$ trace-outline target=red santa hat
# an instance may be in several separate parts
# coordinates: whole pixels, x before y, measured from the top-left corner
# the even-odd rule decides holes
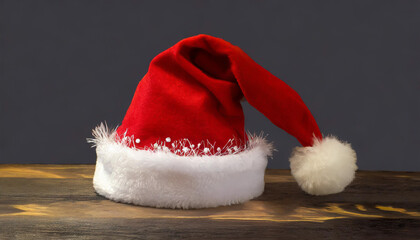
[[[121,126],[111,132],[103,123],[93,130],[94,139],[89,140],[96,146],[97,160],[94,178],[94,187],[97,193],[115,201],[147,206],[171,208],[204,208],[245,202],[262,194],[264,187],[264,175],[268,158],[271,154],[272,146],[261,136],[248,135],[244,129],[244,117],[240,101],[244,98],[277,126],[296,138],[302,146],[295,149],[290,158],[291,171],[298,184],[305,192],[315,195],[331,194],[340,192],[353,180],[356,168],[356,155],[350,144],[342,142],[333,137],[323,137],[314,118],[300,97],[291,87],[256,63],[239,48],[221,39],[205,35],[199,35],[182,40],[157,56],[151,61],[148,72],[139,83]]]

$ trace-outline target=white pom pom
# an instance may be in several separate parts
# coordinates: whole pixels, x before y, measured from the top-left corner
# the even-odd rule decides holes
[[[324,195],[338,193],[344,190],[347,185],[351,183],[354,178],[357,169],[356,160],[356,154],[349,144],[344,142],[340,142],[336,137],[327,137],[320,141],[316,138],[312,147],[296,147],[289,160],[292,174],[303,191],[313,195]]]

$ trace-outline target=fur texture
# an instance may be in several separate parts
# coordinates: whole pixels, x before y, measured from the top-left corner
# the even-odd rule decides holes
[[[301,188],[306,192],[313,195],[324,195],[337,193],[343,191],[346,186],[351,183],[354,178],[357,169],[356,162],[356,154],[349,144],[344,142],[340,142],[336,137],[327,137],[320,141],[315,137],[313,147],[298,147],[294,150],[290,159],[290,165],[292,174]]]
[[[123,141],[115,141],[115,130],[111,131],[104,125],[100,125],[92,132],[95,138],[88,140],[96,146],[97,162],[93,181],[95,190],[101,195],[115,201],[162,208],[202,208],[228,205],[245,202],[262,194],[264,187],[264,175],[267,162],[267,156],[271,156],[272,146],[261,137],[254,137],[243,151],[233,154],[216,156],[202,155],[180,156],[168,151],[160,150],[140,150],[128,147]]]

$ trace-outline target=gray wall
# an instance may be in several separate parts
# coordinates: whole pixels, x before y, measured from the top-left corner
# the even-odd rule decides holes
[[[149,1],[98,1],[74,0],[62,1],[0,0],[1,33],[0,52],[0,163],[95,163],[95,153],[85,141],[93,127],[103,120],[114,126],[121,122],[140,78],[146,73],[150,59],[183,38],[202,33],[220,37],[239,46],[256,61],[298,91],[311,110],[324,134],[334,134],[352,143],[358,154],[360,169],[420,171],[420,66],[420,1],[335,1]],[[299,144],[295,139],[276,127],[249,105],[245,104],[246,126],[251,131],[268,133],[278,150],[269,164],[270,168],[288,168],[288,157],[293,147]]]

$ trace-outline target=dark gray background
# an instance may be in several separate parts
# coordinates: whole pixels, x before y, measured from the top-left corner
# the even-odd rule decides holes
[[[104,120],[111,126],[120,124],[139,80],[146,73],[150,59],[183,38],[202,33],[218,36],[239,46],[257,62],[294,88],[308,105],[324,134],[333,134],[352,143],[358,154],[359,168],[367,170],[420,170],[420,66],[420,1],[295,1],[117,1],[55,0],[45,1],[1,0],[0,84],[0,163],[95,163],[95,153],[85,141],[93,127]],[[295,139],[273,125],[259,112],[245,103],[246,126],[252,132],[265,131],[278,150],[268,165],[272,168],[288,168],[288,158],[293,147],[299,145]]]

